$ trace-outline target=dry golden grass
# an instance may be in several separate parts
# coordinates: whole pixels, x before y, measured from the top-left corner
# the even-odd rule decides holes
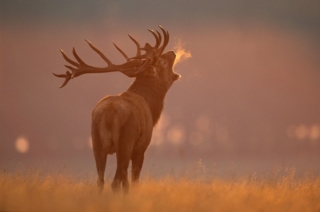
[[[97,192],[95,182],[91,181],[80,181],[64,176],[45,176],[42,174],[35,173],[23,175],[2,173],[0,176],[0,211],[220,211],[244,211],[248,212],[253,211],[288,211],[292,212],[297,211],[320,211],[320,178],[312,177],[306,177],[299,180],[290,174],[287,176],[276,179],[271,178],[262,180],[258,180],[254,178],[239,180],[232,179],[226,180],[220,179],[192,180],[184,178],[177,179],[171,178],[165,178],[157,180],[151,179],[145,179],[141,181],[139,186],[131,188],[129,194],[125,195],[120,194],[116,195],[113,194],[110,187],[110,181],[106,183],[104,191],[100,196]]]

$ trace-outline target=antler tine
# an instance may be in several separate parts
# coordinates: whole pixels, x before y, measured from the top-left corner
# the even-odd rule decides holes
[[[113,44],[118,51],[124,56],[127,61],[129,60],[128,56],[124,53],[122,49],[120,49],[113,41]]]
[[[102,59],[110,66],[113,66],[113,64],[104,54],[89,41],[85,39],[85,40],[94,51],[99,54]]]
[[[156,43],[154,47],[153,47],[148,43],[145,44],[145,47],[138,49],[146,51],[146,53],[142,55],[129,58],[130,59],[136,59],[149,60],[149,62],[153,60],[154,56],[157,56],[158,49],[160,45],[161,41],[161,36],[159,32],[157,30],[157,35],[153,30],[149,29],[147,30],[152,33],[156,40]],[[158,36],[159,34],[159,38]]]
[[[59,74],[51,73],[55,76],[61,78],[65,78],[65,80],[61,86],[59,87],[61,88],[65,86],[69,81],[72,77],[71,78],[71,74],[68,70],[66,73],[67,74]]]
[[[157,50],[160,44],[160,40],[156,33],[152,30],[150,29],[147,30],[152,33],[154,36],[156,40],[156,43],[154,47],[152,48],[155,48]]]
[[[158,30],[155,31],[157,32],[159,39],[159,46],[161,43],[162,39],[161,35]]]
[[[88,66],[78,55],[76,52],[75,48],[73,48],[73,54],[76,59],[79,63],[79,64],[83,65],[87,65]]]
[[[169,33],[170,32],[166,31],[166,36],[167,38],[166,43],[163,49],[163,51],[169,42],[169,36],[170,38]]]
[[[169,35],[168,31],[164,30],[164,29],[163,27],[159,25],[159,27],[161,30],[164,36],[164,41],[162,46],[160,47],[158,52],[157,53],[158,58],[163,52],[169,41]]]
[[[64,52],[61,48],[60,51],[62,54],[64,59],[71,64],[77,67],[81,66],[80,65],[74,61],[69,58]]]
[[[137,50],[136,56],[141,56],[141,51],[139,42],[129,34],[128,35],[132,41],[136,44]]]

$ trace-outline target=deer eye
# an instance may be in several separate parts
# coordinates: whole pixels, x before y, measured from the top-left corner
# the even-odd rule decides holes
[[[161,60],[160,65],[161,66],[163,67],[167,65],[167,62],[163,60]]]

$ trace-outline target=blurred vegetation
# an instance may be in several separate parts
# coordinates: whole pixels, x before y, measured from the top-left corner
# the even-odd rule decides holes
[[[143,178],[138,186],[131,187],[130,193],[126,195],[120,194],[114,195],[110,187],[110,182],[107,183],[103,192],[100,196],[96,189],[95,180],[80,181],[71,177],[59,175],[53,176],[33,171],[27,174],[12,174],[4,172],[0,173],[0,211],[247,211],[320,211],[320,178],[314,176],[311,172],[300,178],[296,177],[294,169],[286,169],[281,177],[278,171],[265,175],[265,177],[258,177],[254,174],[249,177],[240,179],[234,178],[224,179],[214,178],[191,178],[187,176],[178,178],[171,176],[156,180],[152,178]]]

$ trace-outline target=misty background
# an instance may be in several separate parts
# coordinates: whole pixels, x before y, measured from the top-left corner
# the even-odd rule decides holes
[[[153,44],[155,39],[146,29],[157,29],[159,24],[170,32],[170,42],[166,49],[190,53],[192,57],[182,60],[175,65],[175,71],[183,76],[174,84],[167,94],[163,116],[155,129],[151,145],[147,151],[142,175],[157,176],[181,172],[197,167],[204,172],[224,176],[263,173],[280,168],[294,167],[300,172],[313,171],[319,175],[320,142],[320,2],[316,0],[281,0],[277,1],[231,0],[224,1],[208,0],[198,1],[140,0],[132,2],[124,1],[17,1],[0,1],[0,170],[13,172],[18,170],[39,169],[52,172],[67,170],[78,176],[96,176],[93,156],[90,141],[91,112],[97,102],[106,95],[123,93],[133,81],[120,73],[83,75],[69,82],[66,87],[58,89],[64,80],[53,77],[52,72],[64,74],[66,63],[58,49],[63,49],[67,55],[72,56],[72,47],[75,47],[80,56],[88,63],[97,66],[106,66],[103,61],[83,40],[88,39],[115,63],[123,63],[124,59],[112,45],[112,40],[129,55],[135,55],[135,46],[126,34],[134,36],[143,46],[146,41]],[[108,157],[106,176],[111,178],[115,170],[115,154]]]

